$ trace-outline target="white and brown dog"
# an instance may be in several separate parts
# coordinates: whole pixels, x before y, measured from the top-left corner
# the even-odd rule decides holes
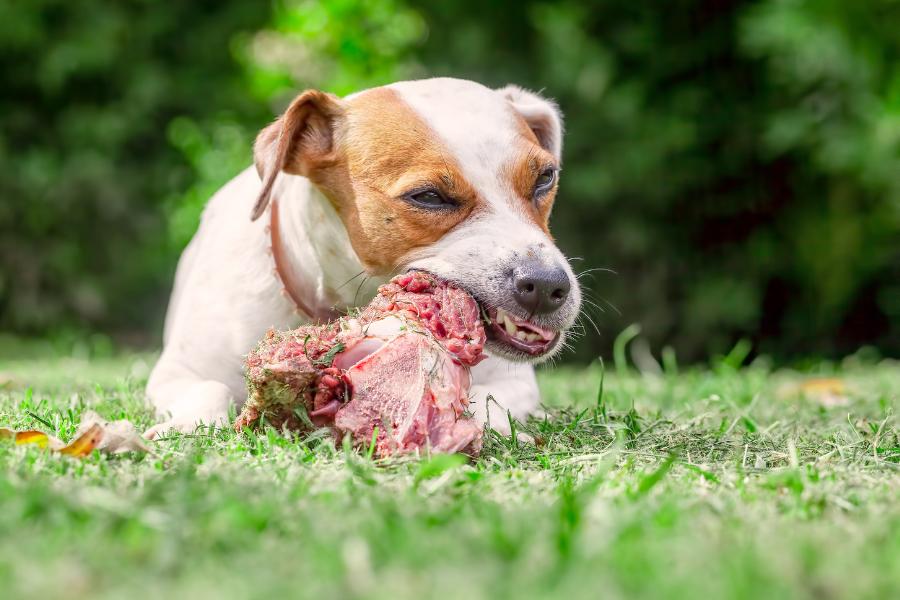
[[[580,291],[570,267],[548,233],[548,220],[556,193],[560,161],[562,126],[557,106],[538,95],[513,86],[494,91],[471,81],[442,78],[398,83],[358,93],[343,99],[313,89],[299,95],[280,118],[260,133],[255,144],[255,167],[245,170],[215,194],[205,210],[200,228],[180,259],[165,326],[164,349],[148,383],[147,393],[163,422],[147,431],[151,438],[168,429],[191,431],[199,424],[225,424],[231,405],[241,405],[246,394],[242,370],[244,356],[269,327],[285,329],[367,302],[389,276],[413,268],[429,271],[470,291],[490,317],[488,359],[473,369],[472,406],[479,418],[502,430],[508,429],[507,410],[518,419],[539,407],[539,395],[532,364],[557,352],[580,309]],[[489,394],[497,403],[487,407]]]

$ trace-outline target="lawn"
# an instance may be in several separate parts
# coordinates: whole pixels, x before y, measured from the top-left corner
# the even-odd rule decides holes
[[[896,417],[900,372],[898,362],[849,359],[840,364],[818,364],[803,372],[775,371],[760,363],[738,370],[727,358],[701,368],[648,376],[616,367],[562,368],[542,372],[541,383],[551,414],[521,426],[537,443],[491,435],[482,458],[474,462],[440,457],[374,462],[349,449],[336,448],[320,435],[289,439],[272,430],[256,436],[217,431],[170,437],[157,444],[158,455],[70,459],[0,442],[0,587],[5,598],[277,597],[364,598],[887,598],[900,596],[900,446]],[[142,389],[153,356],[128,354],[92,359],[61,357],[53,349],[32,348],[0,357],[0,426],[49,429],[68,439],[85,408],[148,425]],[[840,378],[805,384],[809,377]]]

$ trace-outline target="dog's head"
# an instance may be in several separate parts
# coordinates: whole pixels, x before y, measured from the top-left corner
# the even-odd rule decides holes
[[[279,171],[306,176],[331,200],[343,220],[357,256],[370,273],[387,274],[412,268],[429,271],[463,287],[478,300],[489,319],[489,348],[495,353],[517,360],[537,360],[551,356],[560,346],[580,307],[580,291],[574,274],[549,234],[548,223],[558,184],[563,123],[556,105],[540,96],[514,86],[493,90],[472,82],[452,79],[434,79],[399,83],[362,92],[343,99],[314,90],[301,93],[279,119],[260,133],[256,145],[256,161],[264,186],[253,213],[255,219],[264,211]]]

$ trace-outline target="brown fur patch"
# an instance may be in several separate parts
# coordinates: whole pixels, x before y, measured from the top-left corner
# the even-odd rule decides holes
[[[515,192],[529,218],[549,236],[549,218],[555,198],[557,186],[536,200],[533,195],[536,180],[546,167],[557,166],[557,162],[552,155],[540,146],[536,137],[524,120],[520,118],[520,130],[518,138],[519,149],[514,160],[505,167],[504,175],[510,183],[511,187]]]
[[[254,157],[257,170],[263,182],[263,186],[251,213],[251,220],[257,219],[265,209],[269,201],[277,175],[282,171],[303,176],[325,164],[332,158],[333,140],[333,126],[344,111],[338,97],[315,90],[307,90],[295,98],[284,114],[272,124],[261,131],[254,146]]]
[[[414,110],[405,103],[395,91],[385,88],[375,88],[346,101],[346,111],[336,128],[336,162],[308,174],[310,179],[323,190],[336,207],[346,226],[355,251],[364,265],[373,272],[385,274],[394,269],[415,249],[435,242],[472,213],[480,201],[477,193],[463,176],[460,169],[436,135]],[[433,186],[460,204],[456,210],[432,211],[415,207],[402,198],[405,193],[425,185]]]

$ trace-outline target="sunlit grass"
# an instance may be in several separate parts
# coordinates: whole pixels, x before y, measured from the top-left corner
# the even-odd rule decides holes
[[[158,456],[95,456],[83,461],[65,459],[34,449],[0,444],[0,585],[5,597],[249,597],[500,598],[897,597],[900,566],[900,448],[895,414],[900,378],[898,363],[820,365],[812,375],[772,371],[760,365],[738,371],[726,359],[707,369],[651,376],[600,368],[559,368],[540,377],[549,415],[518,427],[537,441],[490,435],[484,455],[474,463],[443,457],[374,462],[349,449],[335,447],[322,434],[289,439],[272,430],[248,437],[225,430],[172,437],[158,445]],[[152,356],[133,355],[94,360],[40,357],[0,361],[0,426],[47,429],[44,420],[66,439],[88,406],[109,418],[129,417],[143,427],[151,422],[141,392]],[[798,394],[797,382],[809,376],[840,377],[840,395]]]

